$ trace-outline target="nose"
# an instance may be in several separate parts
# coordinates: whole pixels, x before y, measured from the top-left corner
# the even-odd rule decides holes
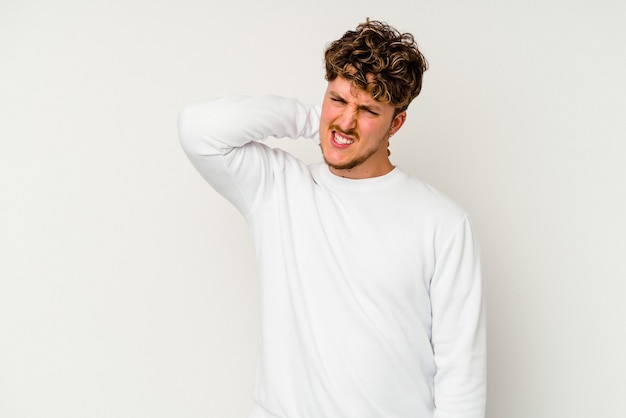
[[[345,132],[348,132],[355,129],[357,125],[357,114],[358,112],[354,106],[345,106],[342,112],[337,121],[339,128]]]

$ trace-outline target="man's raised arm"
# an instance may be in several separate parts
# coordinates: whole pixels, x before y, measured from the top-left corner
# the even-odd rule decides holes
[[[185,152],[200,174],[220,193],[230,201],[244,214],[249,213],[266,185],[276,173],[282,170],[281,162],[284,156],[257,142],[269,137],[310,138],[318,141],[319,117],[320,111],[318,107],[306,105],[294,99],[289,99],[276,96],[235,96],[186,106],[179,115],[178,125],[181,144]]]

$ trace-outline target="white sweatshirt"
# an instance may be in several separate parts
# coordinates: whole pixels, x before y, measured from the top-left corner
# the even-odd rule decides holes
[[[262,342],[252,418],[484,418],[486,354],[479,257],[468,216],[458,206],[432,188],[396,168],[384,176],[359,180],[345,179],[332,174],[324,163],[308,167],[290,154],[257,142],[269,136],[318,139],[319,108],[273,96],[227,98],[186,107],[179,117],[180,138],[185,151],[201,175],[242,213],[250,225],[256,250],[261,287]]]

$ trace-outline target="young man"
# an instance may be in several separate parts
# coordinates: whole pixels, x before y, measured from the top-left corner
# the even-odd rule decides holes
[[[262,303],[262,339],[253,418],[483,418],[485,406],[485,341],[479,258],[468,215],[446,197],[392,165],[388,152],[389,138],[403,126],[408,105],[419,93],[426,62],[410,34],[402,34],[382,22],[368,21],[330,45],[325,54],[328,87],[320,109],[276,96],[226,98],[187,107],[180,115],[179,126],[182,146],[201,175],[245,216],[252,231],[259,265]],[[318,139],[325,163],[308,166],[286,152],[259,143],[268,136]]]

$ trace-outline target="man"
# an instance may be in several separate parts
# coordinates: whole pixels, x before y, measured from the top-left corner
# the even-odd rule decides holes
[[[225,98],[188,107],[180,114],[179,125],[182,146],[201,175],[242,213],[252,230],[258,261],[262,302],[262,337],[253,418],[484,418],[485,401],[485,341],[479,257],[467,213],[428,185],[410,177],[390,162],[388,149],[390,137],[402,127],[409,103],[419,94],[426,62],[410,34],[402,34],[382,22],[369,20],[330,45],[325,52],[327,87],[321,109],[274,96]],[[308,166],[286,152],[259,143],[268,136],[318,139],[325,163]]]

